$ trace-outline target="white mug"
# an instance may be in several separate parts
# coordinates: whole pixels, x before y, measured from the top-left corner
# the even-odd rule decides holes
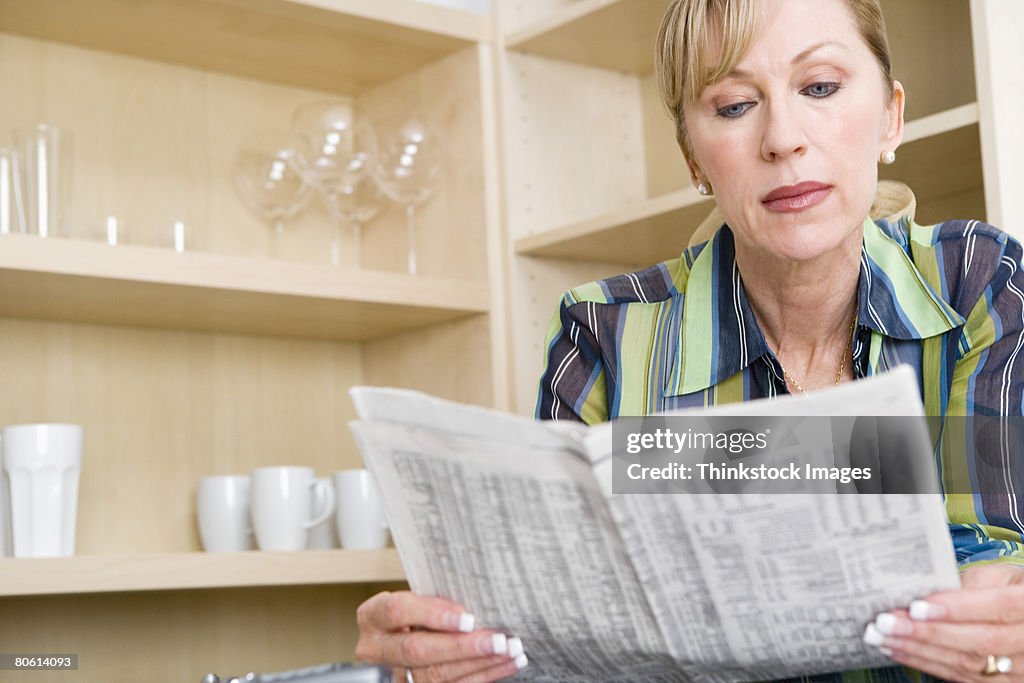
[[[334,514],[326,522],[310,529],[307,542],[307,548],[316,550],[323,549],[331,549],[340,547],[338,541]],[[316,489],[312,497],[311,508],[311,514],[315,516],[317,510],[322,509],[324,502],[321,489]],[[319,477],[316,481],[333,490],[333,480],[329,477]]]
[[[367,469],[338,471],[333,475],[337,500],[337,526],[342,549],[378,549],[386,547],[388,539],[388,529],[375,483]]]
[[[235,552],[249,550],[255,548],[251,523],[251,478],[246,475],[222,475],[201,478],[197,486],[197,518],[202,546],[207,552]]]
[[[5,427],[2,433],[2,462],[10,485],[10,507],[14,557],[47,557],[70,556],[74,554],[79,478],[82,459],[82,426],[68,424],[28,424]]]
[[[252,521],[257,543],[261,550],[290,551],[306,549],[308,530],[327,521],[334,510],[334,491],[315,480],[313,468],[286,466],[258,468],[252,472]],[[310,512],[315,489],[318,496],[324,502],[323,509],[310,520]]]
[[[11,507],[10,502],[10,488],[8,478],[5,470],[0,466],[0,557],[10,556],[12,552]],[[0,463],[2,463],[2,448],[0,448]]]

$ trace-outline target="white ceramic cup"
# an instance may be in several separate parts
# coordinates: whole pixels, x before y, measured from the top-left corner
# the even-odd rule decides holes
[[[250,550],[255,547],[251,522],[251,478],[247,475],[221,475],[201,478],[197,486],[197,519],[202,547],[209,552],[236,552]]]
[[[337,536],[335,517],[333,513],[326,522],[310,529],[307,542],[307,549],[317,550],[322,549],[331,549],[340,547]],[[322,496],[321,489],[315,489],[311,504],[311,514],[315,516],[317,510],[323,509],[324,501]],[[329,487],[333,490],[333,481],[331,477],[321,477],[316,479],[317,482],[322,482],[324,486]]]
[[[9,481],[13,553],[15,557],[47,557],[70,556],[74,554],[79,480],[82,458],[82,426],[67,424],[27,424],[5,427],[2,432],[2,462]]]
[[[338,471],[333,475],[337,500],[337,527],[342,549],[378,549],[386,547],[388,540],[388,529],[375,483],[367,470],[363,469]]]
[[[8,478],[5,470],[0,465],[0,558],[12,555],[12,540],[10,494],[10,488]],[[2,462],[2,448],[0,448],[0,462]]]
[[[306,549],[309,529],[326,522],[334,511],[334,490],[315,480],[313,469],[308,467],[283,466],[258,468],[252,472],[252,521],[257,543],[261,550],[282,551],[292,551]],[[314,490],[319,500],[324,500],[323,509],[318,514],[310,515]]]

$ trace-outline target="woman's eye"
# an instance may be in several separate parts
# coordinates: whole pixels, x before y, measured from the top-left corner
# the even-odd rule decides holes
[[[829,97],[841,88],[838,83],[824,82],[818,82],[820,83],[815,83],[806,88],[801,92],[816,98],[822,98]]]
[[[749,102],[745,102],[728,105],[717,110],[718,115],[725,118],[737,118],[747,111],[754,104]]]

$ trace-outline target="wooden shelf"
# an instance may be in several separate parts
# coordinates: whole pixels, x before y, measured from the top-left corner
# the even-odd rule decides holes
[[[0,575],[4,576],[0,597],[39,595],[71,595],[75,594],[294,585],[397,582],[406,580],[397,551],[392,549],[370,551],[328,550],[294,552],[186,553],[104,556],[78,556],[59,558],[0,558]]]
[[[612,212],[515,240],[515,249],[518,254],[586,261],[603,261],[641,267],[679,256],[693,232],[713,208],[712,202],[703,198],[692,187],[617,209]],[[907,183],[917,194],[919,205],[932,198],[973,188],[981,183],[979,153],[977,138],[978,109],[976,102],[906,123],[904,145],[899,151],[897,164],[884,172],[882,176]]]
[[[713,202],[702,197],[692,187],[631,205],[606,214],[519,239],[515,243],[516,253],[527,255],[564,258],[574,260],[605,261],[634,266],[645,266],[679,255],[695,229],[713,208]]]
[[[490,37],[488,17],[411,0],[147,0],[141,3],[136,0],[0,0],[0,31],[291,85],[353,96]]]
[[[654,45],[658,26],[667,6],[667,0],[580,0],[523,29],[506,37],[507,49],[603,68],[639,74],[652,73],[654,64]]]
[[[0,239],[0,289],[6,293],[0,300],[0,316],[65,320],[77,322],[349,341],[373,339],[487,312],[489,305],[487,286],[450,279],[415,277],[398,273],[338,269],[333,267],[201,253],[176,253],[169,250],[136,246],[107,247],[104,243],[7,234]]]

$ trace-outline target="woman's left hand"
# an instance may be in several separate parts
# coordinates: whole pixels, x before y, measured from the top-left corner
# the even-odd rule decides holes
[[[881,614],[865,633],[865,642],[878,646],[895,662],[950,681],[974,682],[983,681],[991,682],[1024,681],[1024,568],[1002,564],[972,567],[962,574],[962,590],[935,593],[923,601],[914,601],[909,610],[896,610]],[[1010,673],[983,674],[990,655],[1008,657],[1013,667]]]

